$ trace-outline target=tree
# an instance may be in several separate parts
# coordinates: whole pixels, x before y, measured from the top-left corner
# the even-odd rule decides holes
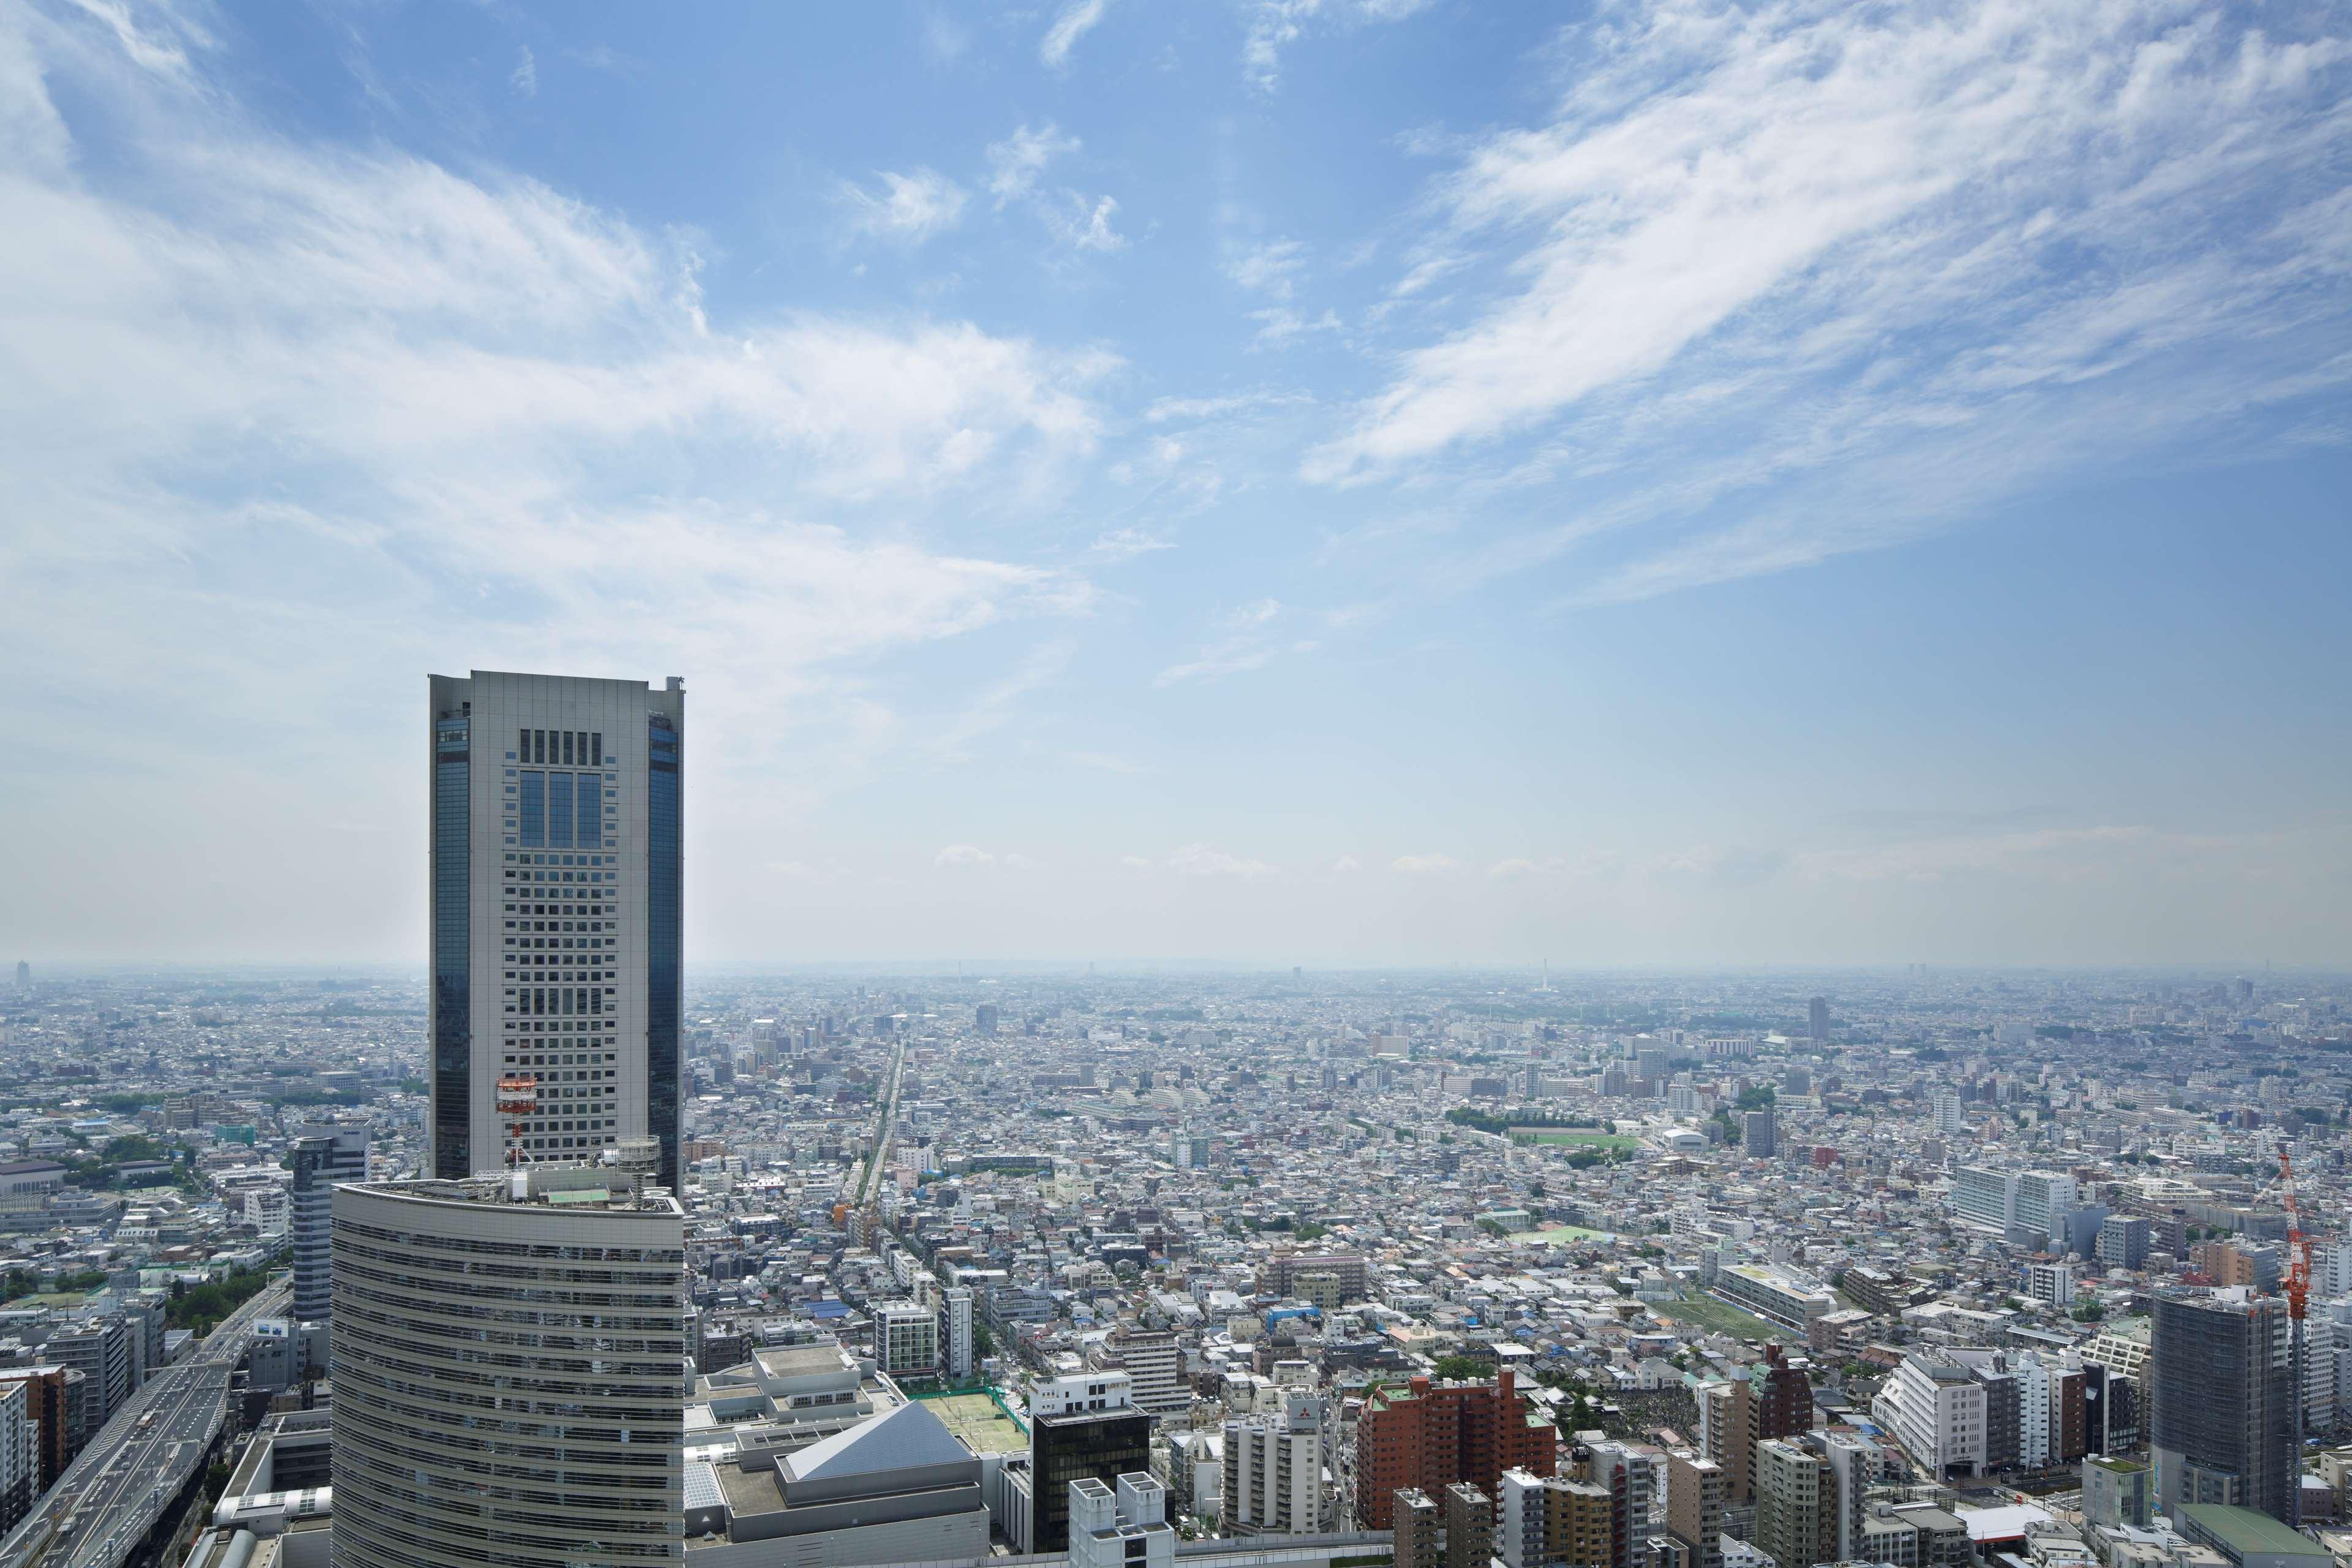
[[[1482,1381],[1494,1375],[1496,1371],[1495,1363],[1475,1356],[1456,1353],[1438,1358],[1434,1364],[1434,1375],[1441,1380]]]

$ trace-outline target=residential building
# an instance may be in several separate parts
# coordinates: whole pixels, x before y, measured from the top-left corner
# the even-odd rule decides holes
[[[1689,1549],[1693,1568],[1723,1568],[1720,1543],[1727,1479],[1724,1467],[1713,1460],[1677,1454],[1669,1458],[1666,1481],[1666,1521],[1668,1531]]]
[[[1646,1568],[1644,1560],[1647,1542],[1651,1535],[1650,1516],[1659,1481],[1663,1451],[1646,1445],[1607,1441],[1593,1445],[1584,1464],[1583,1479],[1608,1490],[1611,1500],[1611,1568]]]
[[[1337,1529],[1336,1486],[1337,1457],[1335,1422],[1328,1401],[1303,1390],[1286,1394],[1283,1415],[1229,1419],[1223,1425],[1223,1496],[1221,1532],[1229,1535],[1325,1533]]]
[[[1446,1568],[1487,1568],[1494,1552],[1495,1506],[1491,1499],[1479,1489],[1465,1482],[1456,1482],[1445,1489],[1442,1508],[1446,1534],[1444,1558]]]
[[[1393,1520],[1393,1568],[1442,1568],[1440,1547],[1443,1517],[1438,1504],[1418,1487],[1396,1488],[1387,1504],[1378,1511]],[[1360,1503],[1359,1513],[1370,1512]]]
[[[430,991],[428,1005],[432,1174],[453,1181],[501,1166],[511,1128],[498,1110],[501,1078],[534,1079],[536,1106],[520,1121],[523,1152],[535,1161],[582,1157],[631,1137],[656,1139],[660,1185],[678,1190],[681,1151],[682,681],[673,677],[661,690],[635,681],[478,671],[466,678],[428,678],[432,786],[428,816]]]
[[[2154,1471],[2147,1462],[2128,1458],[2098,1456],[2085,1458],[2082,1469],[2084,1523],[2094,1528],[2127,1526],[2147,1530],[2152,1521],[2154,1497]]]
[[[873,1332],[876,1359],[883,1373],[895,1378],[930,1379],[938,1376],[941,1366],[940,1314],[922,1305],[890,1301],[875,1309]]]
[[[2143,1268],[2150,1247],[2151,1229],[2149,1221],[2142,1215],[2110,1214],[2101,1226],[2095,1245],[2095,1259],[2103,1268],[2120,1268],[2136,1271]]]
[[[1986,1465],[1988,1389],[1965,1364],[1942,1352],[1926,1352],[1907,1355],[1874,1402],[1874,1415],[1896,1435],[1903,1447],[1932,1481],[1978,1475]]]
[[[1368,1393],[1359,1422],[1356,1443],[1356,1509],[1359,1521],[1370,1530],[1390,1529],[1391,1499],[1399,1488],[1412,1487],[1436,1497],[1455,1481],[1466,1481],[1493,1497],[1503,1468],[1518,1467],[1541,1476],[1553,1473],[1556,1441],[1552,1424],[1517,1394],[1513,1372],[1504,1368],[1493,1383],[1434,1383],[1420,1376],[1404,1385],[1378,1384]]]
[[[950,1287],[943,1292],[941,1315],[944,1322],[946,1371],[950,1382],[960,1384],[971,1381],[978,1370],[973,1323],[973,1292],[967,1287]]]

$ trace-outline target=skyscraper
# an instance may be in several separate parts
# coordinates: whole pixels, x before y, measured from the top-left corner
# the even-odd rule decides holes
[[[294,1257],[293,1313],[299,1321],[324,1321],[330,1313],[331,1194],[334,1184],[367,1180],[368,1130],[363,1126],[326,1126],[307,1129],[297,1138],[291,1154],[293,1173],[289,1203]]]
[[[682,1561],[686,1310],[683,1214],[677,1201],[607,1167],[541,1164],[509,1176],[343,1185],[334,1193],[331,1341],[336,1394],[332,1417],[333,1558],[339,1568],[631,1568]]]
[[[2158,1296],[2152,1310],[2150,1449],[2157,1468],[2159,1501],[2168,1515],[2184,1502],[2241,1505],[2287,1521],[2295,1473],[2287,1301],[2236,1289],[2204,1295]]]
[[[501,1074],[530,1074],[540,1082],[522,1142],[535,1160],[565,1160],[640,1135],[659,1142],[658,1181],[675,1192],[679,1181],[680,1100],[683,682],[674,676],[659,691],[635,681],[476,671],[467,678],[429,676],[432,1173],[450,1181],[499,1167],[506,1142],[496,1101]]]
[[[1774,1110],[1767,1108],[1744,1113],[1742,1126],[1742,1143],[1746,1153],[1751,1157],[1769,1158],[1777,1155],[1777,1121]]]
[[[1827,1044],[1829,1037],[1829,1005],[1825,997],[1816,995],[1810,999],[1809,1009],[1810,1037],[1815,1044]]]

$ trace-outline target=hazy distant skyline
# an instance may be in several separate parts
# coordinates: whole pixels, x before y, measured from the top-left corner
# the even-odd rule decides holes
[[[490,668],[687,681],[689,963],[1132,958],[1350,965],[2329,964],[2352,960],[2347,582],[2352,579],[2352,22],[2339,7],[2192,5],[1475,5],[1465,0],[1056,0],[1042,6],[299,8],[38,1],[0,12],[0,649],[6,665],[0,962],[424,962],[425,675]]]

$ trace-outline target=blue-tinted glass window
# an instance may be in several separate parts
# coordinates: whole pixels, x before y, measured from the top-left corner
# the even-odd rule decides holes
[[[566,772],[548,774],[547,828],[546,841],[550,846],[559,847],[569,847],[572,842],[573,809],[573,775]]]
[[[600,832],[596,777],[592,774],[578,775],[576,815],[577,842],[583,847],[593,846]]]
[[[521,776],[520,838],[526,847],[543,847],[546,842],[546,773],[536,771],[525,771]]]

